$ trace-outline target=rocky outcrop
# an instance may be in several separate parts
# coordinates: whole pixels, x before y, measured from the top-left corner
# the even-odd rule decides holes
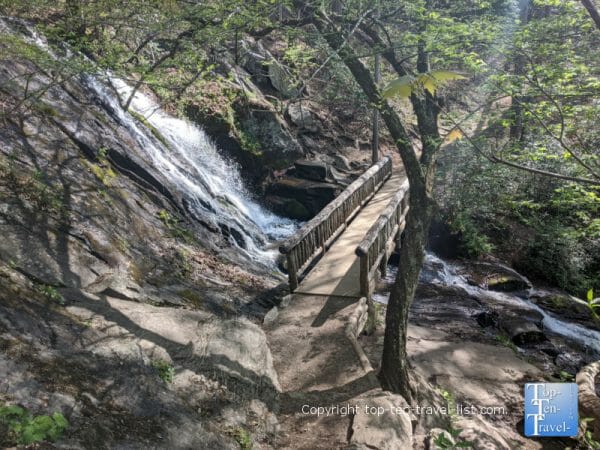
[[[226,94],[222,85],[215,83],[207,86],[208,91],[196,102],[189,102],[185,109],[187,117],[204,128],[224,154],[239,164],[243,176],[252,185],[257,185],[272,171],[288,167],[296,160],[304,156],[304,151],[279,113],[267,99],[259,87],[251,80],[250,75],[241,68],[226,64],[226,68],[234,75],[235,85],[234,94]],[[204,100],[208,94],[218,99],[212,106]]]
[[[342,190],[341,186],[332,183],[326,182],[313,181],[290,176],[276,181],[268,186],[266,192],[267,196],[266,199],[272,206],[275,211],[297,219],[304,220],[311,218],[336,197]]]
[[[369,449],[388,450],[409,450],[413,448],[412,435],[412,426],[409,414],[402,412],[411,410],[404,397],[380,390],[373,390],[353,399],[359,412],[353,418],[350,433],[349,444],[345,449],[350,450],[365,450]],[[367,411],[371,411],[370,415]]]
[[[231,266],[243,254],[228,244],[224,228],[189,212],[189,204],[168,172],[150,164],[142,142],[122,118],[124,113],[108,104],[85,77],[72,77],[59,85],[29,61],[0,62],[0,105],[15,110],[4,118],[0,130],[0,354],[0,404],[21,404],[37,415],[61,411],[71,424],[60,445],[71,448],[240,448],[232,434],[233,427],[249,427],[262,438],[278,428],[273,413],[277,409],[278,385],[266,339],[259,327],[240,316],[240,311],[260,293],[276,285],[276,276],[252,267]],[[16,107],[23,94],[24,82],[32,89],[44,88],[34,103]],[[0,448],[14,443],[0,424]]]
[[[268,83],[283,96],[288,98],[297,97],[300,91],[297,83],[289,72],[264,46],[260,41],[256,41],[250,38],[247,38],[242,41],[243,52],[241,56],[241,65],[260,83],[270,82]]]
[[[526,291],[532,287],[531,283],[523,276],[514,270],[500,263],[488,262],[474,262],[467,265],[468,269],[467,278],[470,283],[490,290],[503,292]]]

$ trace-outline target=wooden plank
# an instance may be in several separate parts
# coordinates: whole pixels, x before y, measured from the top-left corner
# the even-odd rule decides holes
[[[325,221],[328,220],[333,211],[344,203],[351,195],[382,169],[391,174],[391,161],[389,157],[386,157],[374,165],[347,187],[344,191],[317,214],[314,218],[307,222],[293,235],[280,245],[279,249],[281,253],[286,254],[307,236],[316,226]]]

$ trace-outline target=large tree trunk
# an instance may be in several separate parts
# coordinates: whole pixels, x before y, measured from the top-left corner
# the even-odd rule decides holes
[[[400,154],[410,184],[409,207],[404,241],[401,250],[398,276],[392,291],[386,315],[384,351],[380,376],[383,388],[401,394],[410,402],[412,398],[406,349],[408,317],[408,312],[417,287],[419,274],[423,263],[426,240],[432,215],[434,202],[431,197],[436,153],[439,147],[439,136],[437,128],[437,118],[439,111],[436,100],[428,94],[424,99],[412,98],[423,145],[421,161],[417,155],[406,130],[398,114],[382,96],[370,72],[349,48],[345,44],[345,32],[330,20],[302,2],[305,10],[313,14],[313,23],[333,51],[338,53],[358,84],[369,100],[378,110]],[[421,47],[418,66],[427,65],[426,53]],[[391,52],[383,55],[389,61],[394,56]],[[400,64],[396,62],[397,70],[402,70]]]
[[[594,0],[581,0],[581,2],[584,6],[593,20],[596,26],[596,28],[600,29],[600,13],[599,13],[597,8],[593,1]]]
[[[387,308],[383,351],[381,367],[379,377],[383,389],[399,393],[410,403],[413,397],[409,381],[409,367],[407,351],[407,336],[409,309],[415,294],[424,258],[426,241],[433,210],[433,202],[427,192],[423,191],[419,192],[411,188],[405,235],[401,244],[399,265],[397,279],[392,289]]]

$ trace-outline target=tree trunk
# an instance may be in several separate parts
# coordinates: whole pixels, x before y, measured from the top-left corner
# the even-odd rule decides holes
[[[423,144],[422,156],[420,162],[400,117],[387,101],[383,99],[371,73],[348,47],[343,48],[345,43],[344,32],[326,17],[320,15],[318,11],[302,3],[305,8],[313,14],[313,23],[333,51],[337,52],[370,102],[377,108],[399,152],[410,184],[409,207],[404,243],[401,247],[399,269],[397,279],[393,288],[387,310],[384,349],[380,378],[383,388],[401,394],[410,402],[413,396],[411,391],[406,348],[407,337],[408,311],[414,297],[424,257],[426,240],[432,215],[434,202],[431,197],[436,153],[439,147],[439,134],[437,128],[437,117],[439,110],[436,100],[431,95],[421,100],[415,96],[411,99],[417,115],[418,126]],[[426,52],[421,47],[420,64],[427,64]],[[388,60],[393,59],[393,53],[384,55]],[[396,64],[397,70],[402,70],[400,64]]]
[[[594,0],[581,0],[581,2],[584,6],[593,20],[596,26],[596,28],[600,29],[600,13],[599,13],[597,8],[593,1]]]
[[[414,397],[410,385],[408,356],[406,348],[409,310],[418,284],[419,276],[424,259],[427,236],[433,210],[432,201],[426,192],[416,192],[411,188],[409,202],[409,211],[405,231],[400,250],[400,259],[397,278],[391,292],[389,301],[387,306],[384,341],[384,346],[379,377],[383,389],[399,393],[410,403]]]

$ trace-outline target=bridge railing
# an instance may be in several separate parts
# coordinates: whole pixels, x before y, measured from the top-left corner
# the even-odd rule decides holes
[[[360,258],[360,287],[361,295],[369,298],[374,285],[373,281],[376,275],[378,268],[384,271],[387,261],[393,250],[397,239],[404,229],[406,215],[408,211],[408,197],[409,187],[408,180],[406,180],[391,200],[379,218],[372,226],[356,249],[355,253]]]
[[[337,237],[341,234],[348,224],[361,208],[377,191],[390,176],[392,171],[392,165],[390,157],[385,157],[366,171],[346,188],[343,192],[318,213],[314,218],[307,222],[292,236],[280,245],[279,249],[281,253],[286,255],[290,290],[294,291],[298,285],[298,281],[315,260],[321,257]]]

